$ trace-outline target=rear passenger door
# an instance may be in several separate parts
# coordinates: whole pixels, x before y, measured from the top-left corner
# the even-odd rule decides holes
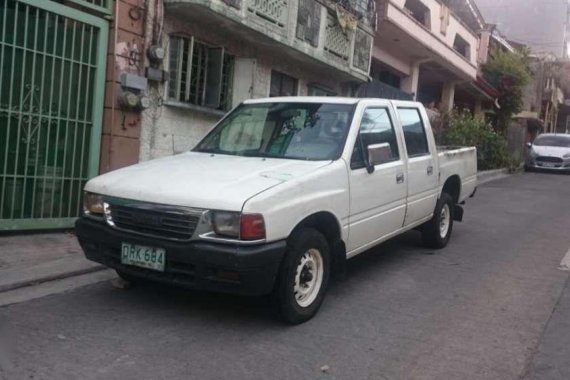
[[[408,164],[407,168],[408,174],[408,187],[407,206],[404,224],[406,226],[432,214],[437,200],[437,190],[438,176],[436,172],[436,167],[433,156],[437,153],[430,150],[435,150],[435,147],[430,147],[427,136],[426,126],[423,121],[419,108],[411,106],[409,107],[397,107],[397,113],[402,127],[408,160]]]
[[[405,173],[405,165],[403,159],[402,147],[396,135],[393,120],[393,115],[387,106],[368,106],[363,112],[359,132],[352,153],[349,176],[350,184],[350,213],[349,222],[350,230],[347,251],[353,251],[366,246],[402,228],[405,211],[406,190]],[[365,162],[368,146],[383,143],[389,143],[390,151],[385,163],[376,165],[373,171],[369,173],[366,168]]]

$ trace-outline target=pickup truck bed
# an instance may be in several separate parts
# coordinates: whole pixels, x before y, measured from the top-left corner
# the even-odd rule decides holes
[[[441,178],[448,178],[457,173],[463,173],[461,180],[461,189],[458,201],[458,203],[463,201],[472,194],[473,194],[477,185],[477,157],[476,148],[472,147],[461,147],[437,146],[440,171]]]

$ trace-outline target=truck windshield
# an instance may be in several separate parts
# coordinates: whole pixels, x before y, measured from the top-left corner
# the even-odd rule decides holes
[[[310,160],[332,160],[340,157],[356,105],[352,104],[275,102],[277,103],[247,104],[239,107],[227,117],[200,142],[193,151],[243,156],[284,158]]]

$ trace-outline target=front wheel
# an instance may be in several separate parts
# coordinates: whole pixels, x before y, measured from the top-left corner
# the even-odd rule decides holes
[[[289,239],[288,248],[273,295],[273,301],[281,318],[288,323],[297,324],[304,322],[312,318],[318,311],[324,298],[330,275],[330,255],[328,243],[322,234],[312,228],[306,228],[292,235]]]
[[[434,248],[444,248],[448,243],[452,232],[453,224],[453,209],[454,203],[452,197],[446,193],[442,193],[441,197],[438,199],[432,219],[425,224],[422,233],[422,240],[427,247]]]

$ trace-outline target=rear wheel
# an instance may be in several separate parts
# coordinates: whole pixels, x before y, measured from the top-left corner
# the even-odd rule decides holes
[[[322,234],[312,228],[307,228],[300,231],[291,236],[288,243],[289,247],[287,251],[273,295],[273,299],[279,315],[286,322],[296,324],[304,322],[312,318],[318,311],[324,298],[330,275],[330,255],[328,243]]]
[[[453,209],[454,203],[452,197],[446,193],[442,193],[441,197],[438,200],[432,219],[423,226],[422,233],[422,240],[427,247],[434,248],[442,248],[447,245],[451,236],[453,225]]]

